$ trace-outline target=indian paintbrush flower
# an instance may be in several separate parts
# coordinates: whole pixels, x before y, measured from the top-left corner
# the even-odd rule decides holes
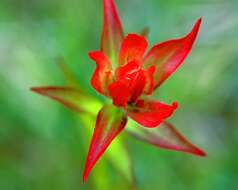
[[[150,95],[179,67],[189,53],[197,36],[201,22],[201,18],[197,21],[192,29],[188,34],[181,38],[167,41],[153,46],[146,54],[147,42],[144,36],[133,34],[124,35],[120,21],[113,0],[103,0],[104,20],[103,29],[101,37],[101,47],[99,51],[89,52],[89,56],[96,64],[96,68],[91,79],[91,85],[98,93],[112,100],[112,104],[104,104],[97,115],[96,122],[93,135],[87,156],[83,178],[84,183],[85,182],[92,168],[111,143],[123,130],[126,126],[128,117],[132,119],[141,126],[146,127],[141,131],[159,127],[161,123],[172,135],[171,135],[176,141],[180,142],[179,145],[172,145],[168,142],[164,141],[158,141],[159,137],[152,133],[147,133],[143,136],[136,134],[132,134],[140,139],[160,147],[192,153],[201,156],[205,156],[204,152],[190,143],[174,129],[172,125],[164,121],[171,116],[178,107],[178,103],[174,101],[171,105],[160,102],[151,98]],[[49,97],[58,101],[74,111],[81,111],[80,106],[74,104],[75,95],[79,92],[72,87],[37,87],[31,89],[38,93]]]

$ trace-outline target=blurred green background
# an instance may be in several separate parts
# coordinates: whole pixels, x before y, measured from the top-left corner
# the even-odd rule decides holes
[[[238,0],[230,0],[115,0],[124,28],[125,33],[137,33],[147,26],[151,29],[148,39],[150,45],[172,38],[180,37],[188,32],[197,18],[202,17],[203,23],[195,46],[183,65],[154,95],[161,100],[167,102],[178,100],[180,107],[170,120],[174,123],[177,128],[194,143],[203,148],[209,156],[202,158],[180,153],[161,150],[138,141],[125,133],[117,141],[125,144],[130,157],[133,178],[125,176],[126,168],[124,174],[118,170],[125,165],[126,156],[118,149],[118,156],[109,157],[107,152],[92,171],[88,181],[84,186],[81,181],[82,172],[90,135],[88,128],[93,128],[93,123],[87,120],[83,121],[77,114],[67,110],[60,105],[46,98],[36,95],[29,91],[30,86],[55,85],[64,85],[64,80],[60,71],[55,63],[58,56],[63,56],[68,66],[73,70],[85,91],[93,94],[99,98],[90,86],[89,81],[95,65],[87,56],[87,51],[98,49],[102,22],[101,0],[0,0],[0,7],[0,183],[0,190],[99,190],[124,189],[153,190],[215,190],[237,190],[238,168],[238,59]]]

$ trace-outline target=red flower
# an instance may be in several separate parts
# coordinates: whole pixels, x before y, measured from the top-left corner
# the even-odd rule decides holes
[[[181,38],[167,41],[154,46],[146,54],[147,44],[145,37],[135,34],[128,34],[125,38],[123,33],[122,28],[113,0],[103,0],[104,14],[104,25],[101,38],[101,47],[100,51],[90,52],[89,57],[96,62],[96,68],[91,80],[91,84],[98,93],[112,99],[113,105],[104,105],[99,112],[97,116],[94,132],[89,149],[84,170],[83,181],[85,182],[92,168],[116,136],[125,128],[128,117],[145,127],[140,134],[136,134],[130,131],[132,135],[151,144],[164,148],[187,152],[204,157],[204,152],[189,142],[181,135],[177,131],[173,126],[163,121],[171,116],[178,106],[177,102],[172,103],[171,106],[149,98],[153,91],[157,89],[181,64],[190,51],[198,33],[201,22],[201,17],[196,23],[190,33]],[[31,89],[40,94],[54,99],[74,111],[81,111],[84,109],[76,102],[78,91],[73,88],[63,87],[39,87]],[[161,129],[166,133],[165,138],[161,138],[157,132],[152,133],[152,131],[148,132],[148,128],[154,128],[163,123]],[[169,136],[173,138],[174,142],[170,142]]]
[[[110,112],[108,106],[104,106],[98,114],[94,133],[87,157],[83,179],[85,181],[92,167],[109,145],[114,138],[122,131],[126,124],[128,116],[144,127],[152,128],[160,125],[165,120],[172,115],[177,106],[176,101],[172,105],[168,105],[155,100],[149,99],[147,95],[151,95],[153,91],[159,87],[180,65],[186,57],[190,51],[197,35],[201,23],[201,19],[198,20],[190,33],[184,37],[174,40],[167,41],[154,46],[149,52],[145,54],[147,46],[147,42],[145,38],[136,34],[129,34],[124,38],[120,21],[115,8],[113,0],[103,0],[104,10],[104,25],[101,40],[101,51],[89,52],[89,57],[96,62],[96,69],[92,77],[91,82],[94,89],[99,93],[112,99],[113,103],[118,109],[114,108],[117,112],[114,117],[110,117]],[[196,148],[196,154],[204,155],[203,152]]]

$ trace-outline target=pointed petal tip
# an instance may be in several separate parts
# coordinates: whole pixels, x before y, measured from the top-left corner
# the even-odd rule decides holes
[[[201,149],[197,147],[196,146],[192,152],[194,154],[201,157],[206,157],[207,156],[206,152]]]
[[[174,102],[173,101],[172,106],[174,110],[178,108],[178,102]]]
[[[191,36],[194,41],[196,37],[201,25],[202,21],[202,17],[200,17],[196,22],[193,27],[192,31],[187,35],[190,36]]]
[[[95,165],[96,163],[101,157],[112,142],[122,131],[125,127],[127,120],[127,118],[125,114],[122,110],[111,105],[104,105],[99,112],[97,117],[95,126],[93,134],[87,155],[85,164],[84,169],[83,178],[82,176],[83,183],[85,183],[92,169]]]
[[[195,24],[194,29],[196,32],[197,33],[198,32],[202,22],[202,17],[200,17]]]
[[[82,179],[82,183],[85,184],[87,180],[88,176],[88,174],[85,169]]]
[[[197,26],[199,28],[202,22],[202,17],[200,17],[196,22],[195,26]]]
[[[200,24],[201,24],[202,20],[202,16],[201,18],[200,16],[197,22]]]
[[[85,162],[83,174],[82,179],[82,183],[84,184],[86,183],[90,173],[92,169],[96,163],[97,161],[103,153],[102,152],[99,156],[98,154],[96,160],[93,160],[93,162],[91,162],[87,159],[89,159],[89,155],[87,155],[86,162]]]
[[[29,91],[30,90],[31,91],[35,91],[35,87],[30,87]]]
[[[200,17],[196,20],[195,25],[200,25],[202,22],[202,17]]]
[[[200,17],[195,23],[190,31],[183,36],[182,38],[178,38],[166,41],[156,45],[152,47],[150,51],[147,54],[144,59],[144,64],[147,67],[154,65],[156,66],[156,71],[154,77],[154,90],[160,86],[166,79],[172,75],[183,62],[190,52],[192,48],[197,36],[202,22],[202,18]]]
[[[53,91],[55,90],[62,89],[60,90],[64,89],[64,87],[60,87],[50,86],[44,86],[46,87],[43,86],[41,87],[32,87],[29,89],[33,92],[43,95],[48,95],[49,91]]]
[[[35,91],[37,88],[38,87],[30,87],[30,91]]]
[[[133,136],[137,139],[149,144],[153,145],[162,149],[170,150],[174,151],[181,152],[191,155],[200,157],[204,157],[208,155],[201,149],[195,145],[193,144],[187,139],[178,131],[176,129],[171,123],[165,122],[160,126],[152,130],[148,128],[145,128],[141,127],[137,128],[137,131],[131,131],[129,128],[129,134]]]
[[[31,87],[30,90],[31,91],[35,93],[42,94],[44,94],[44,92],[43,92],[41,87]]]
[[[113,56],[117,56],[117,53],[119,50],[124,37],[123,31],[119,16],[118,15],[117,10],[115,5],[114,0],[103,0],[103,21],[103,31],[101,37],[101,49],[103,53],[111,59]]]

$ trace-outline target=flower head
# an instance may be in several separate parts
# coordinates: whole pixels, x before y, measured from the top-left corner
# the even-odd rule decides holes
[[[163,148],[187,152],[201,156],[206,155],[203,151],[190,143],[169,124],[165,120],[171,116],[179,105],[176,101],[169,105],[150,98],[150,96],[181,64],[190,52],[197,35],[201,22],[201,18],[197,21],[192,29],[188,34],[181,38],[171,40],[155,45],[147,53],[147,42],[144,36],[133,34],[124,35],[121,23],[116,10],[113,0],[103,0],[104,20],[103,29],[101,37],[101,47],[99,51],[89,52],[89,56],[96,64],[96,68],[91,79],[91,85],[98,93],[112,100],[112,104],[107,104],[102,107],[97,115],[96,122],[93,135],[87,156],[84,170],[83,181],[85,182],[92,168],[114,139],[125,127],[127,123],[128,117],[132,119],[143,127],[143,133],[139,134],[132,134],[142,140]],[[47,96],[59,102],[74,111],[85,111],[83,107],[79,104],[79,100],[84,101],[85,99],[81,92],[71,87],[38,87],[31,90],[42,95]],[[157,133],[145,132],[149,128],[156,128],[161,124],[163,124],[162,130],[175,141],[173,143],[166,139],[161,139]]]
[[[145,54],[148,45],[145,37],[135,34],[129,34],[124,38],[122,27],[113,0],[103,0],[104,14],[104,25],[101,40],[101,47],[100,51],[90,52],[89,57],[96,62],[96,67],[90,83],[97,92],[107,97],[112,99],[114,106],[118,107],[117,110],[122,116],[117,118],[117,122],[109,125],[113,133],[109,133],[110,138],[105,137],[104,146],[98,146],[94,145],[98,140],[98,136],[93,136],[85,167],[84,180],[85,182],[90,170],[101,154],[119,133],[126,124],[126,119],[128,116],[144,127],[152,128],[158,126],[171,115],[178,106],[177,101],[169,105],[151,99],[147,97],[156,89],[179,67],[190,51],[197,35],[201,23],[201,19],[198,20],[190,33],[184,37],[179,39],[171,40],[156,45]],[[104,107],[99,114],[97,120],[94,134],[99,135],[104,132],[97,132],[100,125],[100,121],[106,124],[105,120],[102,116],[103,112],[107,115]],[[97,148],[100,148],[99,154]]]

